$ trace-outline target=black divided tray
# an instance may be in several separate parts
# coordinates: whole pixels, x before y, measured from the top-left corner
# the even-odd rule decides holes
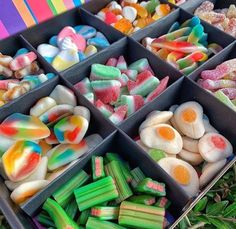
[[[119,154],[133,166],[140,166],[146,175],[167,184],[167,196],[173,204],[170,211],[177,221],[169,228],[174,228],[181,219],[230,167],[236,160],[232,159],[204,189],[197,198],[190,200],[173,179],[163,170],[134,142],[133,138],[137,135],[139,126],[149,112],[156,110],[167,110],[171,105],[194,100],[202,105],[206,114],[210,119],[212,125],[231,141],[236,153],[236,129],[231,127],[236,126],[236,116],[235,112],[223,104],[210,94],[198,86],[195,82],[198,78],[201,71],[213,68],[221,62],[235,57],[236,43],[234,38],[204,22],[205,31],[209,33],[210,41],[218,43],[225,49],[207,61],[187,77],[181,75],[181,73],[146,49],[138,42],[146,36],[158,36],[167,32],[171,24],[177,20],[183,21],[192,17],[194,10],[202,0],[198,1],[190,0],[178,8],[170,4],[173,10],[169,15],[128,37],[109,26],[93,15],[106,5],[111,0],[93,0],[80,8],[76,8],[34,27],[0,42],[0,52],[5,54],[14,55],[17,49],[24,47],[35,52],[38,56],[38,61],[45,72],[54,72],[57,77],[45,83],[15,100],[0,108],[0,122],[4,120],[7,116],[15,112],[28,113],[30,108],[39,99],[49,95],[56,85],[61,84],[75,91],[78,104],[88,107],[91,112],[91,119],[88,134],[99,133],[104,139],[102,143],[85,155],[71,167],[52,182],[43,190],[38,193],[20,207],[16,206],[9,197],[10,192],[5,186],[3,178],[0,177],[0,208],[12,228],[36,228],[31,218],[40,210],[43,203],[51,194],[67,180],[71,178],[87,165],[92,155],[102,155],[108,151],[113,151]],[[113,124],[102,115],[100,111],[78,92],[74,90],[73,85],[89,75],[92,63],[104,63],[111,57],[117,57],[123,54],[129,64],[141,58],[147,58],[156,76],[161,79],[169,74],[170,82],[167,89],[159,96],[117,126]],[[37,53],[36,48],[41,43],[47,43],[50,37],[57,34],[64,26],[74,26],[79,24],[87,24],[93,26],[106,35],[111,43],[109,47],[64,71],[59,73]],[[217,7],[225,6],[224,1],[215,1]],[[221,120],[227,114],[227,119]],[[162,0],[165,4],[168,1]]]

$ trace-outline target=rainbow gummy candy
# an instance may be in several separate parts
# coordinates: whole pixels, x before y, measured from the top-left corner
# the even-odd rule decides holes
[[[95,217],[101,220],[114,220],[118,219],[119,211],[119,207],[105,206],[96,206],[91,208],[91,216]]]
[[[56,226],[56,228],[61,229],[68,228],[75,229],[79,229],[80,227],[69,217],[68,216],[61,206],[55,201],[49,198],[48,198],[44,204],[42,208],[46,211],[47,211],[50,216],[53,220]]]
[[[108,176],[97,181],[89,184],[85,186],[79,188],[74,191],[75,197],[80,211],[86,210],[87,209],[93,206],[103,203],[103,202],[112,200],[117,198],[118,196],[118,192],[115,185],[113,180],[112,177]]]
[[[122,105],[124,106],[120,106],[116,108],[115,108],[114,112],[109,118],[109,120],[113,123],[117,125],[120,123],[125,119],[128,109],[127,105]]]
[[[160,183],[151,179],[152,178],[146,178],[143,180],[137,185],[136,190],[137,191],[143,193],[152,195],[157,196],[165,196],[166,194],[165,185],[164,183]]]
[[[42,123],[37,117],[29,116],[19,113],[14,113],[6,118],[0,125],[0,132],[3,136],[11,138],[17,140],[36,140],[45,138],[49,136],[50,132],[47,126]]]
[[[153,205],[156,201],[155,197],[147,195],[140,195],[136,196],[133,196],[128,199],[128,201],[141,204],[148,205]]]
[[[84,95],[85,94],[90,93],[92,92],[91,83],[90,81],[87,77],[85,78],[81,81],[74,85],[75,89],[79,91],[80,93]]]
[[[114,112],[113,107],[108,104],[104,104],[101,100],[97,100],[95,103],[95,105],[97,108],[105,117],[109,118]]]
[[[127,116],[129,116],[141,108],[144,104],[144,100],[142,96],[138,95],[122,95],[121,98],[121,104],[123,105],[127,105],[128,109],[127,114]]]
[[[93,180],[95,181],[101,178],[105,177],[104,167],[103,162],[103,157],[95,156],[92,157],[92,162]]]
[[[125,226],[133,228],[150,229],[162,229],[163,227],[165,211],[163,208],[159,208],[157,207],[134,203],[126,201],[122,202],[122,203],[120,207],[119,220],[119,224]]]
[[[119,195],[117,199],[116,200],[117,203],[119,203],[128,198],[133,194],[123,174],[122,170],[118,161],[113,161],[111,162],[105,166],[105,170],[106,174],[111,176],[114,179],[117,190]]]
[[[4,169],[5,173],[10,180],[15,182],[20,181],[26,178],[35,171],[35,170],[39,164],[41,159],[41,151],[42,153],[41,147],[37,144],[33,142],[29,141],[18,141],[10,147],[3,155],[2,158],[2,162]]]
[[[56,136],[59,142],[62,143],[79,144],[82,139],[87,131],[89,123],[88,122],[84,117],[76,115],[71,115],[73,116],[69,116],[62,119],[54,126],[54,133]]]
[[[80,172],[68,181],[54,192],[52,195],[57,202],[59,204],[63,207],[65,207],[69,202],[73,198],[74,190],[75,189],[83,185],[84,183],[88,181],[89,177],[89,175],[83,170],[80,171]]]

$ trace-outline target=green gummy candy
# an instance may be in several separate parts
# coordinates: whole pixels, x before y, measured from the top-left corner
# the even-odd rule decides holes
[[[95,181],[101,178],[105,177],[104,166],[103,161],[103,157],[95,156],[93,156],[92,159],[92,164],[93,180]]]
[[[226,105],[235,111],[236,111],[236,107],[231,101],[223,92],[218,90],[218,91],[213,94],[217,97],[215,98],[217,98]]]
[[[167,157],[166,156],[166,153],[164,151],[157,149],[152,149],[148,151],[148,153],[151,157],[153,160],[157,162],[163,158]]]
[[[155,206],[167,209],[170,205],[172,203],[165,197],[161,197],[155,204]]]
[[[96,206],[92,208],[91,209],[91,214],[92,216],[97,218],[101,220],[114,220],[118,219],[119,211],[119,207],[109,206]]]
[[[148,195],[139,195],[137,196],[133,196],[128,199],[128,201],[141,204],[148,205],[153,205],[156,201],[155,202],[155,197]]]
[[[49,198],[48,198],[44,204],[42,208],[46,211],[47,211],[50,216],[54,222],[56,226],[57,229],[71,228],[72,229],[79,229],[79,226],[70,218],[59,204],[55,201]]]
[[[138,71],[140,73],[147,69],[148,69],[149,65],[148,59],[144,58],[141,59],[133,63],[128,67],[129,69]]]
[[[81,225],[86,225],[88,219],[90,215],[90,209],[87,210],[83,211],[82,211],[77,221],[78,224]]]
[[[75,197],[80,211],[82,211],[94,206],[117,198],[118,194],[114,181],[111,176],[108,176],[97,181],[89,184],[85,186],[79,188],[74,191]]]
[[[53,221],[47,213],[48,212],[43,211],[41,212],[40,213],[37,217],[36,217],[39,223],[47,227],[55,227],[55,225]]]
[[[71,199],[73,198],[74,190],[79,187],[83,185],[89,179],[89,175],[83,170],[80,171],[80,172],[68,181],[54,192],[52,195],[57,202],[63,207],[70,202]]]
[[[139,183],[146,178],[145,177],[145,176],[141,169],[138,167],[134,168],[136,169],[131,170],[131,174],[133,178],[132,179],[131,184],[133,188],[136,188]]]
[[[91,68],[91,72],[90,76],[91,80],[110,80],[119,79],[117,78],[121,77],[121,73],[119,69],[115,67],[109,66],[98,64],[93,64]]]
[[[69,202],[69,205],[68,203],[64,209],[65,209],[65,211],[70,218],[74,219],[78,210],[77,204],[74,198]]]
[[[145,7],[149,14],[153,14],[155,11],[156,7],[160,4],[159,0],[150,0],[146,6],[147,7]]]
[[[141,181],[138,185],[135,190],[138,192],[143,193],[144,193],[156,196],[165,196],[166,194],[165,185],[164,183],[160,183],[151,179],[152,178],[145,178],[145,179]]]
[[[125,228],[117,224],[105,221],[100,220],[93,217],[89,217],[89,218],[86,225],[86,229],[125,229]]]

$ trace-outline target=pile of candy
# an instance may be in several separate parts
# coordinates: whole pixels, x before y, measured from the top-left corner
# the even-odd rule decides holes
[[[236,59],[233,59],[226,61],[219,65],[214,69],[212,70],[206,70],[201,73],[201,79],[198,80],[198,84],[203,88],[214,94],[217,98],[231,108],[236,111]]]
[[[7,103],[21,96],[31,90],[37,87],[41,84],[56,76],[52,73],[44,74],[43,70],[39,66],[37,62],[37,56],[34,52],[30,52],[28,49],[22,48],[17,51],[14,57],[13,57],[0,53],[0,107]]]
[[[201,188],[207,185],[210,180],[223,168],[227,161],[227,159],[232,157],[233,153],[233,148],[231,144],[224,136],[220,135],[216,129],[212,127],[207,117],[203,112],[202,106],[196,102],[191,101],[178,105],[174,105],[170,107],[169,111],[154,111],[149,114],[146,119],[139,128],[140,139],[136,140],[136,143],[142,148],[181,186],[190,197],[196,196]]]
[[[128,162],[122,160],[118,154],[108,152],[105,157],[97,156],[92,156],[92,166],[91,177],[83,170],[59,188],[52,196],[54,200],[49,197],[43,205],[43,210],[33,219],[42,229],[42,224],[44,227],[69,228],[81,228],[85,226],[89,229],[95,229],[99,228],[106,229],[143,228],[163,228],[173,221],[173,217],[165,210],[170,206],[170,202],[166,197],[166,188],[164,183],[160,183],[145,176],[141,169],[138,167],[130,169]]]
[[[186,0],[169,0],[167,1],[173,4],[178,5],[178,6],[188,1]]]
[[[118,124],[142,107],[146,103],[151,101],[164,91],[168,85],[169,77],[167,76],[160,81],[155,77],[147,59],[144,58],[137,61],[128,66],[125,57],[121,56],[118,58],[110,58],[105,65],[97,64],[92,64],[90,78],[91,79],[85,78],[74,86],[78,91],[82,94],[102,112],[105,117],[115,124]]]
[[[6,118],[0,125],[0,140],[1,144],[0,148],[1,156],[1,175],[6,178],[5,185],[12,191],[11,198],[16,204],[22,204],[35,194],[46,186],[54,179],[62,173],[79,158],[102,141],[102,138],[97,134],[92,135],[84,138],[89,126],[90,118],[90,112],[86,107],[76,106],[76,98],[73,92],[69,89],[61,85],[57,85],[49,96],[41,99],[30,109],[30,115],[26,115],[19,113],[15,113]]]
[[[100,11],[96,16],[106,23],[112,26],[116,29],[125,34],[129,35],[145,27],[154,22],[167,15],[171,12],[171,7],[167,4],[160,4],[159,0],[155,0],[143,1],[140,3],[138,3],[138,0],[123,0],[120,5],[117,1],[113,1]]]
[[[142,42],[145,47],[174,67],[184,74],[187,75],[194,71],[198,66],[204,62],[212,55],[217,53],[222,50],[222,47],[214,43],[208,45],[208,34],[204,32],[204,28],[201,24],[199,17],[194,17],[181,24],[178,22],[176,22],[172,25],[167,34],[163,35],[158,38],[152,38],[148,37],[144,38]]]
[[[103,49],[109,46],[110,44],[106,37],[102,33],[97,31],[94,27],[86,25],[78,25],[73,28],[69,26],[63,28],[57,36],[50,37],[49,44],[42,44],[38,46],[37,50],[57,71],[61,71],[65,70],[70,67],[97,53],[98,51]]]
[[[223,31],[231,35],[231,36],[236,37],[236,6],[232,3],[229,8],[219,9],[215,9],[214,11],[214,3],[213,3],[209,1],[205,1],[195,10],[194,14],[204,20]]]

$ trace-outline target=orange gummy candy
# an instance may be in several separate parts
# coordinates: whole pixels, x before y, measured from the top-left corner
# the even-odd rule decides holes
[[[135,24],[135,27],[143,28],[152,23],[155,21],[153,18],[141,18],[137,20],[136,19],[134,26]]]
[[[114,28],[115,28],[121,32],[127,34],[128,34],[131,29],[133,28],[132,25],[132,23],[127,19],[123,18],[121,19],[117,22],[115,23]]]
[[[171,10],[170,6],[167,4],[161,4],[156,7],[156,12],[153,17],[154,20],[157,20],[169,14]]]
[[[143,7],[139,4],[133,3],[129,3],[125,2],[125,6],[130,6],[136,9],[137,11],[137,15],[142,18],[147,18],[148,16],[148,11]]]

